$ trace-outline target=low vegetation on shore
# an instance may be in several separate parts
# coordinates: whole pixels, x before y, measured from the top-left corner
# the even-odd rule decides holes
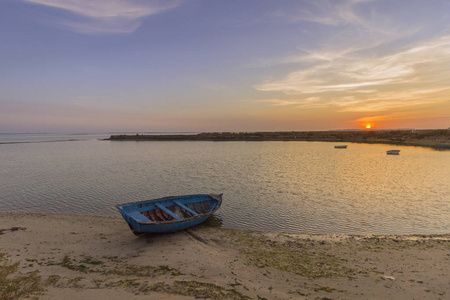
[[[286,132],[282,131],[278,132],[216,132],[193,134],[159,135],[153,134],[135,134],[113,135],[107,140],[116,141],[316,141],[339,142],[378,143],[432,147],[450,149],[450,129],[434,129],[432,130],[371,130],[361,131],[357,130],[353,131],[294,131]]]
[[[0,299],[36,298],[45,299],[192,299],[196,298],[215,299],[369,299],[446,299],[448,292],[450,234],[434,235],[382,236],[364,236],[296,234],[276,233],[217,228],[206,223],[188,230],[170,234],[134,236],[121,218],[67,215],[18,213],[0,213],[2,222],[0,246]]]
[[[16,262],[12,263],[7,257],[6,253],[0,253],[0,299],[3,300],[18,299],[41,295],[45,291],[41,283],[41,279],[37,270],[24,273],[19,272],[20,262]]]

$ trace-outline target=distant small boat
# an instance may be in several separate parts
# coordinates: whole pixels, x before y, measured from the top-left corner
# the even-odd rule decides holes
[[[335,145],[334,148],[337,149],[346,149],[347,147],[347,145]]]
[[[387,155],[399,155],[400,150],[388,150],[387,153]]]
[[[162,198],[131,203],[121,204],[116,206],[134,234],[149,233],[163,233],[172,232],[185,229],[199,224],[209,218],[212,214],[218,210],[222,202],[222,194],[218,195],[197,194],[196,195],[173,196]]]

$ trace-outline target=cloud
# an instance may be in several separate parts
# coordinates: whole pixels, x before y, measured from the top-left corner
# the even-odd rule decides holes
[[[321,25],[328,27],[339,27],[344,28],[347,26],[358,27],[358,31],[370,31],[372,35],[376,32],[391,35],[394,29],[388,23],[386,27],[381,27],[379,21],[375,20],[371,10],[368,12],[364,10],[368,7],[367,3],[374,2],[374,0],[302,0],[300,1],[294,1],[290,4],[283,2],[284,5],[276,5],[276,8],[271,10],[255,18],[247,18],[238,22],[237,26],[253,26],[258,24],[283,23],[287,23],[291,24],[302,23],[302,31],[308,31],[310,26],[306,23]]]
[[[273,108],[326,108],[338,113],[375,114],[391,117],[398,113],[446,106],[450,97],[448,82],[450,75],[450,38],[448,28],[439,18],[435,8],[423,7],[426,13],[416,9],[408,9],[408,19],[396,10],[373,1],[331,0],[305,1],[294,9],[278,10],[272,15],[273,19],[298,24],[307,43],[299,39],[299,46],[296,51],[283,56],[259,59],[253,67],[266,68],[276,66],[290,71],[278,77],[252,85],[255,90],[270,93],[270,99],[257,101]],[[428,16],[431,11],[434,16],[432,20]],[[409,19],[415,20],[412,24]]]
[[[395,109],[402,109],[406,108],[410,109],[416,107],[423,107],[432,104],[443,103],[448,102],[448,98],[450,94],[450,88],[446,87],[441,88],[421,89],[413,89],[398,91],[378,92],[370,94],[367,96],[351,96],[351,99],[345,99],[345,97],[331,101],[331,103],[342,108],[338,111],[345,112],[371,112],[376,111],[380,112]]]
[[[448,118],[450,114],[443,112],[438,112],[434,111],[421,111],[395,112],[382,115],[367,116],[356,119],[350,122],[355,123],[369,123],[378,122],[382,123],[387,121],[400,120],[412,120],[425,119]]]
[[[318,108],[327,106],[325,105],[321,102],[321,101],[320,97],[306,97],[308,98],[300,99],[281,99],[275,98],[271,99],[253,100],[245,101],[247,102],[260,103],[264,103],[270,106],[275,107],[301,107]]]
[[[324,25],[353,24],[365,25],[365,20],[355,13],[355,7],[359,4],[365,2],[371,2],[369,1],[354,1],[350,0],[338,1],[332,1],[322,0],[320,1],[310,1],[311,9],[303,9],[296,13],[298,14],[292,16],[292,20],[299,21],[305,21],[323,24]]]
[[[140,25],[143,18],[149,16],[157,14],[167,10],[175,8],[181,4],[181,0],[166,0],[168,1],[156,0],[141,1],[133,0],[110,0],[106,1],[100,0],[21,0],[23,1],[35,4],[48,6],[68,11],[77,16],[74,21],[65,19],[60,21],[61,24],[77,32],[90,34],[109,33],[130,33],[135,31]]]
[[[399,91],[390,91],[382,92],[375,90],[362,90],[355,94],[338,96],[334,97],[320,95],[293,99],[284,99],[276,98],[246,101],[256,103],[263,103],[269,106],[274,107],[307,108],[321,108],[333,106],[337,112],[381,112],[399,109],[405,109],[422,108],[431,104],[443,104],[447,103],[450,96],[450,87],[446,87],[425,89],[424,88],[418,89],[412,88]]]
[[[362,13],[367,6],[366,4],[375,1],[371,0],[306,0],[301,2],[297,2],[297,7],[292,7],[288,9],[279,9],[267,15],[268,18],[277,19],[291,23],[307,22],[327,26],[343,26],[350,25],[359,27],[359,30],[366,30],[372,32],[388,33],[393,31],[386,30],[379,26],[373,18],[373,15],[365,15]]]
[[[322,59],[318,59],[309,67],[300,69],[290,73],[282,79],[255,85],[256,90],[268,92],[280,92],[286,95],[295,96],[301,99],[311,97],[320,97],[320,103],[344,107],[341,111],[372,111],[383,110],[443,101],[447,99],[449,95],[447,85],[450,74],[450,36],[443,36],[403,47],[383,56],[376,56],[369,51],[328,53],[327,55],[312,52],[305,55],[306,59],[313,57],[327,57]],[[304,102],[304,106],[309,106],[308,102]]]

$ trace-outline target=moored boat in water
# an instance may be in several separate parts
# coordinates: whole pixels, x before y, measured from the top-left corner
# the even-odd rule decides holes
[[[222,194],[219,195],[198,194],[194,195],[173,196],[150,200],[121,204],[116,206],[134,234],[149,233],[163,233],[181,230],[197,225],[209,218],[212,214],[218,210],[222,202]]]
[[[400,150],[388,150],[387,153],[387,155],[399,155]]]

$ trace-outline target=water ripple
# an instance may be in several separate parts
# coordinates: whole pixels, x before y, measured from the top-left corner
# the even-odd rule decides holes
[[[397,234],[422,233],[446,233],[450,231],[450,205],[448,199],[450,192],[450,152],[439,152],[423,148],[401,147],[401,156],[386,156],[387,145],[350,144],[346,151],[335,151],[333,143],[303,142],[115,142],[91,140],[73,141],[75,142],[11,144],[0,147],[0,211],[34,211],[105,215],[117,215],[116,204],[173,195],[200,193],[224,193],[224,202],[217,215],[216,223],[226,227],[298,233]]]

